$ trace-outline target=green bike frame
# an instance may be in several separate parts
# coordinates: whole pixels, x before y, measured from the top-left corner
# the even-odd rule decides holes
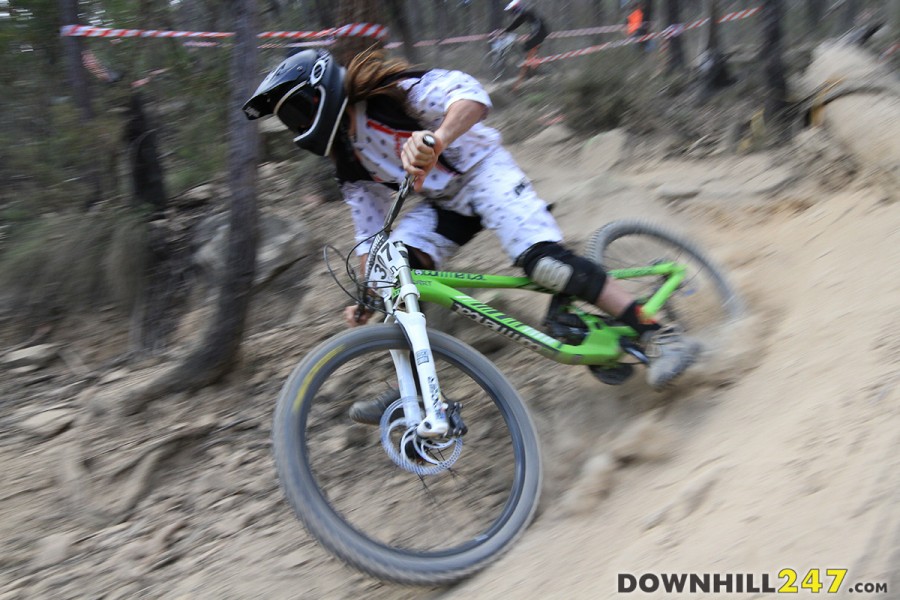
[[[550,294],[556,293],[535,283],[528,278],[471,273],[422,270],[413,269],[412,276],[422,301],[438,304],[472,320],[546,357],[563,364],[582,365],[615,366],[623,353],[619,338],[637,338],[636,332],[629,327],[608,325],[601,317],[583,312],[571,306],[569,311],[578,315],[588,326],[588,333],[583,342],[577,345],[566,344],[459,291],[458,287],[477,289],[518,289]],[[649,317],[655,315],[676,290],[685,278],[685,267],[676,263],[662,263],[651,266],[608,271],[608,276],[617,279],[630,279],[642,277],[653,277],[663,280],[651,297],[644,299],[644,311]]]

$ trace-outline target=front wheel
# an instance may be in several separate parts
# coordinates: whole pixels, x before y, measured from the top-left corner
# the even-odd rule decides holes
[[[601,265],[606,271],[640,267],[666,262],[675,262],[686,266],[686,277],[676,291],[663,306],[659,315],[664,320],[678,323],[685,331],[709,350],[715,348],[723,333],[745,314],[744,303],[722,269],[690,240],[666,227],[640,220],[621,220],[610,223],[595,232],[588,242],[585,254],[587,258]],[[649,298],[662,284],[661,278],[652,276],[616,280],[638,300]]]
[[[381,324],[350,330],[323,343],[298,365],[283,388],[277,404],[273,431],[275,460],[282,489],[300,520],[317,539],[342,560],[378,578],[409,584],[431,585],[446,584],[472,574],[500,556],[523,531],[535,514],[541,485],[541,467],[537,433],[526,408],[513,387],[492,363],[468,346],[440,332],[429,331],[432,354],[445,401],[462,403],[461,415],[468,428],[459,454],[436,474],[424,475],[399,468],[381,445],[379,427],[356,425],[347,416],[351,403],[381,395],[388,386],[397,386],[390,350],[410,351],[401,328],[395,324]]]

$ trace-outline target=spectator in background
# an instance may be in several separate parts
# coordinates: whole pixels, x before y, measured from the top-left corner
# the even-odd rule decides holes
[[[637,3],[633,4],[634,10],[628,14],[626,22],[626,33],[628,37],[634,37],[642,34],[644,27],[644,23],[643,12],[641,4]]]

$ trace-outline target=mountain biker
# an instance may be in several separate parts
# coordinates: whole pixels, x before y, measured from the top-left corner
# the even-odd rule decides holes
[[[537,69],[531,63],[536,57],[541,44],[550,32],[545,22],[535,11],[524,6],[522,0],[511,0],[504,10],[514,15],[514,20],[500,33],[509,33],[515,30],[524,23],[528,23],[531,29],[523,45],[523,49],[526,55],[525,60],[522,65],[519,76],[512,90],[517,91],[526,78],[530,69]]]
[[[362,270],[373,235],[380,230],[395,187],[409,174],[415,177],[414,189],[425,198],[399,220],[390,238],[404,241],[412,269],[439,269],[452,254],[484,228],[494,230],[510,259],[541,286],[591,302],[640,334],[650,361],[647,378],[651,386],[660,389],[679,375],[697,358],[699,345],[683,337],[674,325],[663,326],[643,316],[640,305],[596,264],[563,247],[561,233],[551,214],[509,152],[502,146],[500,133],[482,123],[492,103],[481,85],[467,73],[438,69],[415,71],[403,60],[388,60],[381,51],[368,51],[356,56],[345,71],[326,50],[305,50],[286,59],[265,78],[243,109],[250,120],[273,114],[295,135],[294,142],[302,149],[333,159],[342,195],[352,213]],[[391,399],[378,398],[351,409],[351,417],[361,422],[377,423]],[[354,305],[343,312],[349,326],[366,323],[371,313],[358,316]],[[423,141],[426,134],[434,136],[434,148]]]

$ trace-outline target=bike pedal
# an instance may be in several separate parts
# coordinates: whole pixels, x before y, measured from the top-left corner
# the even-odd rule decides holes
[[[620,345],[623,351],[635,358],[643,364],[648,365],[650,361],[642,349],[635,343],[629,340],[622,338],[620,341]]]
[[[634,365],[627,363],[621,363],[614,367],[606,368],[594,365],[587,366],[594,376],[602,382],[609,385],[621,385],[633,375],[634,371]]]

